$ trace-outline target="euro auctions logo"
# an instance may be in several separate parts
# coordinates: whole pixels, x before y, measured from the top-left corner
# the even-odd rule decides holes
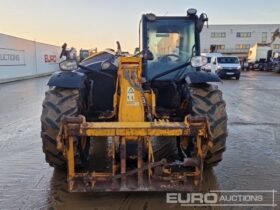
[[[218,195],[215,193],[204,193],[206,194],[200,193],[188,193],[184,194],[180,193],[167,193],[166,195],[166,199],[167,203],[173,203],[186,204],[214,204],[218,203]]]
[[[276,190],[231,190],[225,191],[227,190],[215,190],[205,193],[166,193],[166,202],[169,204],[178,204],[182,206],[249,206],[253,207],[257,206],[270,207],[274,207],[278,205],[275,202],[275,196]]]
[[[57,59],[56,55],[49,55],[45,54],[44,57],[44,61],[47,63],[56,63]]]

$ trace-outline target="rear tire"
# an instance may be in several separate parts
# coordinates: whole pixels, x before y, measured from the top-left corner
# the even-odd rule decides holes
[[[205,167],[209,167],[216,166],[222,159],[222,154],[226,149],[227,127],[227,120],[226,105],[224,99],[223,101],[222,92],[212,85],[208,85],[203,87],[191,87],[192,111],[193,116],[207,116],[210,124],[210,128],[213,136],[212,135],[213,146],[208,152],[205,159],[205,164],[204,162]]]
[[[43,146],[43,151],[45,155],[46,162],[48,162],[50,166],[60,169],[66,169],[66,161],[62,153],[57,150],[56,145],[57,147],[56,138],[59,131],[60,122],[63,115],[72,116],[77,116],[80,112],[80,95],[79,90],[73,89],[53,88],[55,89],[49,90],[45,93],[45,99],[43,102],[43,109],[41,117],[41,135]]]
[[[174,160],[178,159],[178,150],[176,142],[176,137],[154,137],[152,140],[153,153],[154,155],[155,161],[159,161],[163,159],[165,159],[169,162],[173,162]]]

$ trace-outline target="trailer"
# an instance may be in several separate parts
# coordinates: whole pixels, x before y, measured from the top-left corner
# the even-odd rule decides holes
[[[61,47],[42,43],[35,41],[28,40],[0,33],[0,83],[30,78],[47,75],[48,75],[60,69],[58,63],[62,60],[59,58]]]

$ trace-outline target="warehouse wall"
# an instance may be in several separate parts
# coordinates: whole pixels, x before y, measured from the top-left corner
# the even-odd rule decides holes
[[[236,46],[245,45],[252,47],[255,43],[270,43],[272,35],[275,31],[275,30],[280,28],[280,24],[258,24],[244,25],[209,25],[210,28],[204,27],[201,35],[201,52],[209,52],[210,45],[224,45],[226,51],[237,51],[240,49]],[[250,32],[252,36],[248,37],[237,37],[237,32]],[[217,33],[215,32],[221,33],[225,33],[225,37],[212,37],[210,33]],[[273,44],[280,46],[280,40],[278,37]],[[263,40],[263,33],[266,33],[266,39]],[[249,48],[243,50],[248,53]]]
[[[60,62],[59,56],[61,51],[61,47],[37,42],[23,39],[3,34],[0,34],[0,82],[12,81],[13,80],[31,77],[45,75],[55,71],[59,69],[58,63]]]

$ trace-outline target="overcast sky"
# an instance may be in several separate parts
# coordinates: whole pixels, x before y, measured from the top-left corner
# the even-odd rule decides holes
[[[209,17],[209,24],[280,24],[280,0],[256,0],[252,1],[246,0],[235,0],[231,1],[219,0],[118,0],[17,0],[0,0],[0,33],[8,34],[42,42],[59,45],[65,42],[72,46],[79,48],[91,48],[98,47],[98,51],[108,47],[115,48],[115,41],[119,39],[124,49],[132,51],[138,42],[138,26],[141,14],[145,13],[152,12],[158,15],[185,15],[187,8],[193,7],[197,9],[199,13],[206,12]]]

